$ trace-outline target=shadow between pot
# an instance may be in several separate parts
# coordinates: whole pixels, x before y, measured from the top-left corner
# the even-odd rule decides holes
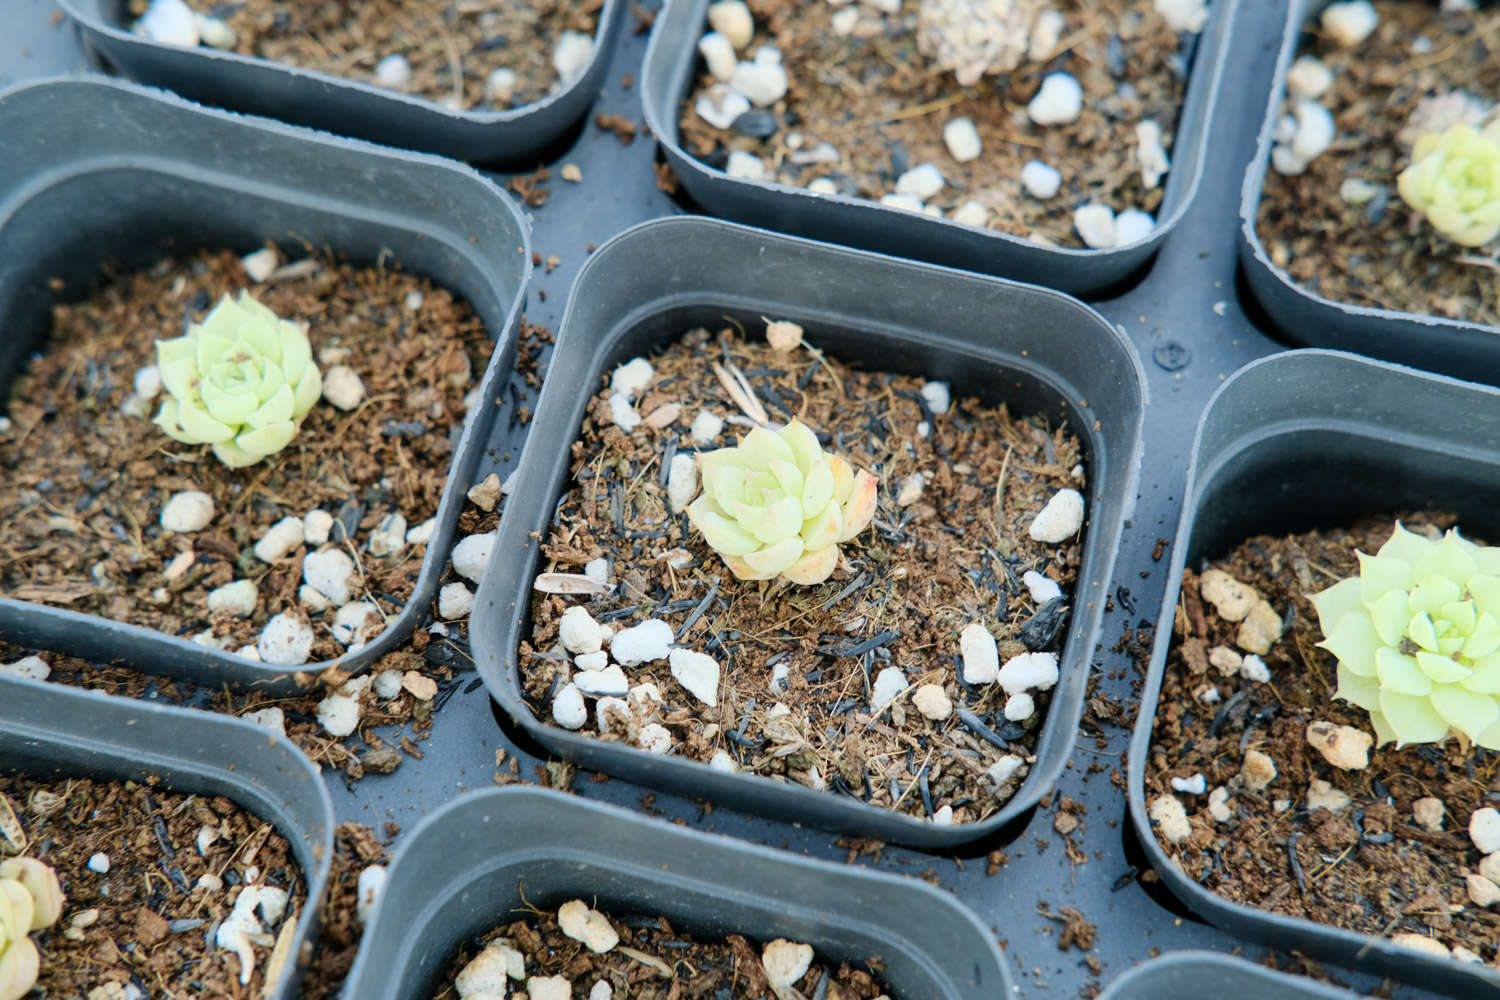
[[[1129,754],[1129,816],[1151,867],[1178,898],[1207,921],[1249,940],[1457,996],[1476,996],[1500,987],[1500,973],[1493,968],[1423,955],[1378,938],[1230,902],[1193,882],[1162,850],[1146,812],[1144,778],[1184,568],[1221,555],[1255,534],[1283,535],[1347,523],[1362,515],[1404,509],[1442,509],[1457,512],[1466,530],[1481,538],[1500,536],[1500,391],[1337,352],[1301,349],[1258,360],[1238,370],[1215,394],[1201,419],[1190,461],[1186,498],[1175,542],[1169,580]]]
[[[0,94],[0,135],[6,136],[6,156],[0,160],[0,243],[8,251],[0,267],[0,318],[9,334],[0,345],[0,389],[7,389],[26,357],[46,344],[53,305],[80,299],[104,277],[106,265],[127,270],[204,246],[250,252],[271,240],[300,254],[308,246],[329,247],[357,263],[399,262],[405,269],[447,287],[470,303],[496,344],[478,387],[480,400],[500,400],[514,356],[521,304],[531,268],[528,225],[512,201],[479,173],[455,163],[201,108],[169,95],[127,83],[91,77],[25,84]],[[378,637],[335,660],[289,667],[257,662],[160,632],[58,608],[0,597],[0,636],[26,647],[58,650],[96,662],[130,664],[211,687],[226,683],[295,691],[295,674],[336,666],[355,672],[387,652],[409,633],[430,602],[444,568],[460,508],[500,408],[477,404],[457,437],[431,539],[412,596]]]

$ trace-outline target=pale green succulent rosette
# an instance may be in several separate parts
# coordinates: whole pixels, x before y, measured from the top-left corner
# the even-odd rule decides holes
[[[1415,143],[1410,166],[1398,175],[1397,184],[1400,195],[1409,206],[1424,215],[1433,226],[1454,242],[1471,247],[1480,246],[1500,236],[1500,134],[1478,131],[1468,124],[1458,123],[1440,133],[1423,135]]]
[[[217,457],[231,468],[252,465],[284,448],[296,434],[303,419],[321,395],[321,375],[312,359],[310,343],[302,326],[284,320],[244,291],[235,301],[226,295],[200,324],[191,324],[186,336],[157,342],[158,367],[168,395],[153,421],[173,439],[189,444],[211,444]]]
[[[781,576],[797,584],[813,584],[825,581],[837,565],[839,543],[852,539],[870,523],[875,507],[878,481],[866,471],[855,472],[841,456],[824,454],[813,432],[795,419],[778,432],[755,427],[739,445],[702,454],[699,461],[703,492],[687,509],[691,522],[739,579],[756,580]]]
[[[1380,744],[1437,743],[1454,731],[1481,747],[1500,750],[1500,569],[1500,548],[1478,546],[1451,529],[1438,542],[1405,530],[1398,522],[1392,536],[1373,557],[1359,552],[1360,573],[1312,596],[1325,639],[1318,644],[1337,657],[1338,696],[1368,710]]]

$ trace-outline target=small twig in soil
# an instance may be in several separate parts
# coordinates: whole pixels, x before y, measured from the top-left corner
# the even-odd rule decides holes
[[[677,631],[675,639],[680,642],[688,631],[702,616],[717,595],[720,581],[719,577],[715,576],[711,580],[710,588],[704,597],[691,612]]]
[[[995,490],[995,528],[997,532],[997,537],[1003,539],[1005,535],[1003,514],[1004,496],[1003,490],[1007,472],[1014,446],[1008,444],[997,480]]]
[[[1500,272],[1500,258],[1487,257],[1479,255],[1461,254],[1452,258],[1459,263],[1482,267],[1495,271]]]
[[[769,423],[769,415],[756,396],[753,388],[738,367],[730,363],[726,366],[713,361],[712,370],[720,383],[731,398],[747,417],[761,427]]]
[[[437,19],[436,25],[439,36],[448,57],[453,81],[453,99],[459,109],[463,109],[463,75],[460,51],[451,33],[441,19]]]
[[[1296,848],[1298,842],[1303,835],[1300,831],[1289,835],[1287,845],[1290,867],[1295,877],[1300,891],[1305,894],[1307,890],[1307,883],[1304,871],[1298,857]]]
[[[961,722],[978,736],[1002,750],[1009,750],[1009,743],[991,729],[972,711],[959,705],[954,711]]]

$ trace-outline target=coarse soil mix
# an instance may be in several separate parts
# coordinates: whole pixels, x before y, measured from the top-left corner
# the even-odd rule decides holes
[[[1079,535],[1055,546],[1032,541],[1027,530],[1038,511],[1062,487],[1083,490],[1081,445],[1061,424],[1062,413],[1013,417],[1006,406],[960,397],[946,414],[933,415],[919,393],[923,379],[859,370],[806,346],[784,354],[725,330],[715,336],[700,328],[654,355],[655,378],[636,403],[646,422],[628,435],[611,420],[609,380],[592,400],[573,453],[572,482],[543,541],[541,570],[579,573],[590,560],[607,557],[615,590],[586,604],[591,615],[620,629],[656,617],[672,626],[681,646],[714,656],[721,668],[717,708],[705,706],[679,685],[663,660],[626,668],[632,686],[655,683],[666,704],[602,735],[633,742],[648,721],[668,727],[676,753],[702,762],[724,749],[748,773],[795,781],[923,818],[949,805],[956,823],[983,821],[1010,797],[1026,770],[996,790],[985,772],[1007,753],[1029,760],[1051,694],[1035,690],[1036,712],[1022,724],[1004,718],[1005,693],[998,684],[969,687],[958,678],[958,633],[967,623],[982,622],[998,640],[1001,661],[1032,649],[1058,649],[1082,550]],[[711,370],[714,361],[737,366],[776,422],[796,417],[827,438],[824,445],[881,480],[874,524],[842,547],[841,566],[827,583],[811,587],[737,580],[682,514],[670,513],[665,483],[672,456],[696,450],[688,428],[704,409],[730,421],[708,449],[733,445],[749,424]],[[570,667],[557,638],[561,614],[576,599],[538,593],[533,597],[530,639],[519,647],[524,692],[540,718],[550,719],[551,698]],[[880,669],[901,666],[908,686],[888,709],[870,713],[871,683]],[[910,700],[922,684],[940,685],[956,710],[941,722],[928,721]],[[1039,609],[1020,579],[1029,569],[1050,576],[1066,595]],[[902,485],[919,471],[926,480],[919,497],[897,504]],[[776,664],[788,670],[781,692],[771,687]],[[600,735],[593,713],[581,731]]]
[[[1426,935],[1449,947],[1463,946],[1492,962],[1500,945],[1500,914],[1469,903],[1464,876],[1476,871],[1481,857],[1466,833],[1467,818],[1500,790],[1500,755],[1479,748],[1466,755],[1453,743],[1371,749],[1368,768],[1348,771],[1333,767],[1305,740],[1306,726],[1318,719],[1371,732],[1368,712],[1334,698],[1336,658],[1314,645],[1323,638],[1308,596],[1358,572],[1355,549],[1373,554],[1391,536],[1393,517],[1370,517],[1349,527],[1283,537],[1256,536],[1213,565],[1260,592],[1279,614],[1291,614],[1291,625],[1263,658],[1271,673],[1270,684],[1224,675],[1206,659],[1215,646],[1235,647],[1236,624],[1223,621],[1199,593],[1199,575],[1186,571],[1144,779],[1147,802],[1174,794],[1187,806],[1193,833],[1181,844],[1161,846],[1188,876],[1225,899],[1378,937],[1407,933]],[[1232,820],[1219,824],[1210,816],[1206,798],[1174,792],[1169,780],[1204,774],[1208,789],[1227,786]],[[1278,776],[1258,793],[1235,782],[1247,750],[1258,749],[1273,758]],[[1314,779],[1328,782],[1353,800],[1348,808],[1308,810],[1306,797]],[[1422,829],[1413,817],[1412,802],[1434,796],[1446,805],[1443,831]],[[1411,530],[1452,527],[1452,516],[1415,514],[1400,517]]]
[[[259,998],[274,954],[271,944],[254,944],[255,966],[248,985],[241,985],[239,957],[209,945],[208,931],[232,910],[233,902],[255,868],[254,883],[286,889],[290,897],[281,921],[269,934],[285,936],[286,944],[306,904],[306,886],[286,840],[270,826],[223,797],[180,795],[142,783],[88,780],[38,780],[0,771],[0,790],[30,841],[25,853],[55,868],[67,899],[61,918],[52,928],[32,934],[42,958],[39,985],[49,997],[82,997],[107,984],[134,984],[148,996]],[[202,855],[196,846],[201,828],[211,827],[217,836]],[[96,852],[109,856],[109,870],[102,874],[87,867]],[[219,889],[197,885],[205,874],[222,880]],[[0,840],[0,854],[11,849]]]
[[[548,95],[560,82],[551,57],[563,30],[595,36],[602,0],[276,0],[243,0],[223,6],[199,1],[191,4],[205,14],[224,6],[223,17],[236,33],[235,52],[376,85],[375,70],[381,60],[392,53],[406,56],[412,72],[403,92],[466,110],[497,110],[533,103]],[[503,66],[517,73],[517,89],[508,105],[496,105],[485,96],[485,84],[490,74]],[[131,21],[145,10],[148,0],[130,0]]]
[[[15,379],[9,395],[9,423],[0,433],[0,520],[8,529],[0,543],[0,593],[187,637],[211,630],[215,642],[230,651],[254,642],[270,616],[297,607],[304,544],[270,566],[257,560],[250,549],[274,522],[320,508],[335,516],[353,537],[328,543],[353,552],[362,578],[355,599],[372,600],[386,617],[399,611],[414,589],[426,546],[407,543],[391,556],[375,558],[365,545],[383,516],[399,511],[413,527],[435,515],[451,460],[451,433],[463,424],[465,398],[484,372],[493,344],[469,306],[423,279],[389,268],[361,268],[316,255],[303,276],[250,286],[237,255],[223,251],[170,262],[115,280],[85,302],[55,307],[52,339]],[[145,417],[121,412],[138,369],[155,363],[155,340],[182,335],[187,320],[199,321],[221,296],[247,288],[283,319],[306,322],[320,368],[343,363],[359,374],[368,395],[348,414],[320,400],[286,450],[243,470],[225,467],[208,450],[172,442],[151,421],[160,399],[148,403]],[[201,490],[214,498],[215,518],[200,532],[179,535],[160,528],[159,517],[168,498],[182,490]],[[242,577],[257,582],[258,602],[249,618],[207,612],[208,591]],[[314,612],[313,660],[334,658],[344,650],[329,630],[334,611]],[[164,572],[185,551],[192,564],[171,579]]]
[[[762,946],[739,935],[728,935],[723,941],[703,942],[674,929],[666,918],[647,915],[606,916],[621,942],[605,954],[595,954],[581,942],[565,935],[558,926],[556,911],[533,909],[525,916],[498,927],[461,949],[451,964],[432,1000],[454,1000],[458,995],[453,983],[462,968],[490,942],[503,938],[525,957],[527,976],[562,976],[573,982],[572,996],[585,998],[600,979],[610,983],[614,996],[634,1000],[776,1000],[762,964]],[[887,995],[878,980],[882,962],[874,955],[862,967],[841,962],[837,968],[815,956],[806,974],[791,985],[804,997],[820,996],[830,1000],[870,1000]]]
[[[388,852],[369,827],[346,821],[336,828],[334,857],[331,864],[327,894],[321,911],[318,936],[301,988],[301,1000],[336,1000],[356,957],[363,924],[358,918],[358,878],[367,866],[385,864],[389,858]],[[387,824],[387,837],[394,836],[399,831],[394,824]]]
[[[1490,101],[1500,97],[1500,9],[1492,5],[1469,11],[1440,11],[1431,3],[1377,1],[1380,22],[1374,34],[1350,51],[1311,30],[1298,52],[1318,56],[1334,73],[1334,84],[1319,101],[1333,113],[1339,132],[1333,145],[1296,177],[1267,170],[1256,230],[1270,257],[1303,288],[1335,301],[1500,326],[1500,281],[1493,253],[1452,243],[1403,203],[1396,189],[1396,176],[1410,164],[1410,142],[1397,139],[1421,99],[1460,90]],[[1350,204],[1340,194],[1342,184],[1352,177],[1380,187],[1380,193],[1364,204]],[[1429,51],[1417,53],[1412,46],[1418,38],[1432,43]]]
[[[1091,200],[1121,211],[1133,207],[1156,215],[1164,189],[1145,189],[1137,156],[1136,124],[1154,119],[1170,154],[1197,35],[1177,36],[1147,0],[1067,0],[1052,5],[1067,18],[1056,55],[1040,63],[1026,62],[1008,74],[986,76],[967,88],[916,49],[916,4],[907,2],[900,14],[886,17],[863,5],[858,28],[846,38],[835,33],[830,20],[840,8],[821,0],[748,0],[756,21],[756,36],[740,56],[749,59],[761,44],[777,46],[789,79],[788,95],[773,108],[777,131],[764,140],[712,127],[694,112],[694,104],[715,82],[701,63],[679,117],[683,148],[711,165],[722,167],[729,150],[746,150],[775,165],[776,178],[798,187],[825,176],[835,180],[843,194],[874,200],[893,192],[901,172],[928,161],[938,166],[947,184],[925,203],[950,213],[972,199],[988,207],[991,227],[1064,247],[1084,246],[1073,227],[1073,211]],[[1041,126],[1028,119],[1025,108],[1049,73],[1070,72],[1083,87],[1083,113],[1070,124]],[[941,138],[946,121],[967,116],[977,127],[984,148],[979,158],[959,164]],[[1023,165],[1033,159],[1050,164],[1063,174],[1059,193],[1044,201],[1027,194],[1019,181]],[[841,154],[838,162],[797,166],[792,158],[826,141]]]

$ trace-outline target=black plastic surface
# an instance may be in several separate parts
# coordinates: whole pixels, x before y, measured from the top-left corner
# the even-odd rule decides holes
[[[0,342],[0,386],[7,392],[20,363],[46,341],[54,302],[81,299],[109,261],[124,267],[148,265],[164,254],[225,246],[245,254],[273,239],[301,253],[302,239],[368,263],[385,256],[460,293],[472,304],[497,344],[480,386],[483,400],[498,398],[512,366],[522,293],[531,270],[528,226],[512,201],[483,176],[458,164],[196,107],[169,94],[97,77],[18,85],[0,95],[0,136],[6,137],[0,168],[0,312],[7,334]],[[61,650],[101,662],[130,662],[205,685],[258,684],[293,691],[292,675],[336,663],[344,670],[360,670],[410,634],[442,575],[465,491],[494,425],[497,407],[480,404],[466,420],[437,514],[438,522],[411,598],[370,644],[326,663],[286,667],[251,660],[178,637],[61,608],[0,598],[0,636],[22,645]]]
[[[1238,0],[1218,0],[1202,33],[1175,131],[1171,163],[1155,228],[1147,239],[1124,247],[1101,250],[1050,247],[997,230],[987,230],[842,195],[824,195],[784,184],[730,176],[689,155],[678,142],[680,106],[700,70],[696,43],[705,31],[708,0],[664,0],[645,60],[641,86],[645,119],[688,193],[715,215],[788,233],[1045,285],[1075,294],[1095,293],[1119,283],[1149,259],[1177,225],[1197,191],[1208,152],[1208,120],[1215,105]]]
[[[1297,345],[1345,350],[1470,380],[1500,385],[1500,328],[1429,315],[1421,315],[1330,300],[1296,283],[1286,270],[1273,263],[1256,230],[1257,217],[1285,87],[1284,80],[1305,31],[1318,26],[1308,23],[1332,0],[1298,0],[1286,16],[1275,80],[1260,127],[1257,154],[1248,165],[1241,194],[1240,258],[1248,284],[1281,334]],[[1410,276],[1420,284],[1420,275]]]
[[[651,786],[704,797],[731,807],[900,843],[947,846],[990,835],[1036,803],[1055,781],[1070,753],[1122,524],[1133,506],[1145,374],[1124,336],[1087,307],[1055,292],[809,242],[710,219],[678,218],[639,225],[597,250],[577,278],[518,474],[525,487],[510,497],[470,622],[475,665],[500,704],[541,743],[567,759]],[[559,495],[570,486],[571,449],[588,402],[605,374],[636,356],[650,356],[695,327],[733,320],[756,330],[763,315],[800,323],[811,343],[863,367],[950,381],[955,397],[977,395],[988,405],[1006,404],[1018,415],[1039,414],[1055,425],[1065,424],[1085,445],[1087,527],[1061,668],[1027,779],[1014,798],[983,823],[944,827],[794,784],[714,771],[688,760],[575,734],[535,717],[523,697],[515,649],[531,632],[528,608],[538,552],[534,538],[547,532]]]
[[[598,88],[627,0],[603,0],[593,56],[580,77],[561,90],[529,105],[505,110],[452,110],[438,103],[355,80],[203,46],[185,47],[158,42],[130,32],[124,0],[58,0],[59,6],[78,22],[91,46],[132,79],[167,88],[202,103],[265,116],[398,147],[438,153],[469,162],[527,163],[552,145],[584,114]]]
[[[1134,344],[1148,375],[1144,460],[1134,515],[1122,538],[1099,650],[1093,651],[1090,704],[1119,704],[1118,722],[1090,707],[1056,791],[1086,806],[1081,827],[1071,834],[1074,861],[1053,828],[1053,808],[1040,808],[1000,841],[967,849],[962,856],[894,848],[856,862],[895,874],[935,877],[999,937],[1020,998],[1070,998],[1107,983],[1152,953],[1204,949],[1261,959],[1267,949],[1195,919],[1158,886],[1148,892],[1136,877],[1147,863],[1131,828],[1121,783],[1139,676],[1128,642],[1155,624],[1161,606],[1194,425],[1211,392],[1242,364],[1281,349],[1237,281],[1239,194],[1268,96],[1286,14],[1286,0],[1243,0],[1230,29],[1224,76],[1211,115],[1200,191],[1139,282],[1126,293],[1093,304]],[[535,248],[560,260],[554,271],[536,270],[529,287],[527,318],[556,330],[570,286],[589,248],[637,223],[688,209],[655,187],[654,146],[644,135],[627,145],[590,125],[555,162],[579,166],[583,183],[550,182],[550,200],[532,212]],[[346,785],[338,773],[326,777],[340,821],[411,826],[455,797],[491,784],[497,749],[516,759],[529,780],[542,760],[525,734],[497,728],[491,698],[470,681],[438,712],[421,760],[407,759],[396,773]],[[616,779],[599,784],[580,777],[571,786],[579,796],[665,816],[697,828],[825,860],[843,860],[849,852],[834,835],[699,804]],[[71,26],[51,27],[52,0],[13,0],[21,14],[0,42],[0,80],[77,69],[84,62]],[[625,29],[593,109],[637,119],[645,37]],[[514,469],[525,431],[501,417],[475,476]],[[1071,905],[1099,930],[1092,950],[1058,950],[1059,910]],[[1339,980],[1365,993],[1379,985],[1379,978],[1328,967]],[[988,877],[982,849],[1003,846],[1009,860]],[[1433,995],[1399,985],[1390,994],[1401,998]],[[513,380],[529,406],[536,398]]]
[[[287,840],[304,876],[308,902],[299,915],[289,955],[300,956],[265,995],[271,1000],[294,1000],[308,954],[302,946],[315,937],[333,853],[334,816],[330,796],[316,767],[291,743],[255,725],[217,715],[87,692],[42,682],[0,677],[0,761],[7,773],[23,773],[37,779],[88,777],[104,780],[161,781],[164,788],[177,793],[224,796],[271,825]]]
[[[352,1000],[418,1000],[442,991],[440,977],[460,943],[515,918],[523,904],[550,909],[577,897],[613,916],[664,916],[677,928],[710,940],[738,933],[763,942],[784,938],[811,945],[826,960],[859,964],[878,954],[885,965],[880,977],[895,995],[926,1000],[996,1000],[1011,994],[1011,978],[988,930],[948,895],[919,882],[795,856],[729,838],[708,836],[622,810],[543,789],[514,787],[480,792],[448,805],[411,832],[395,859],[344,994]]]

